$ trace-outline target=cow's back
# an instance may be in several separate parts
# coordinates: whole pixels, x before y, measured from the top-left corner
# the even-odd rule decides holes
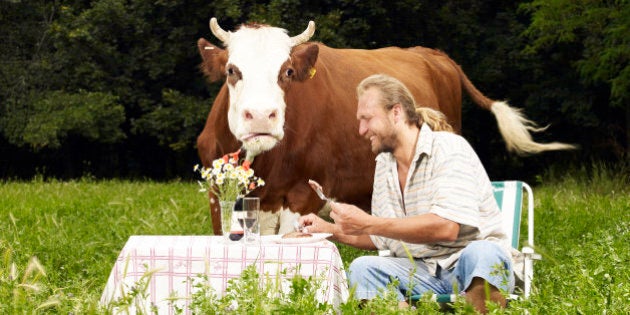
[[[354,101],[352,110],[356,110],[356,87],[361,80],[373,74],[380,73],[386,74],[396,78],[405,84],[413,95],[417,105],[437,109],[443,112],[458,133],[461,129],[461,101],[462,95],[461,84],[456,64],[445,54],[436,50],[418,46],[409,48],[388,47],[372,50],[350,49],[334,49],[320,44],[320,53],[316,67],[325,67],[330,73],[330,77],[335,78],[339,85],[339,89],[352,96]]]

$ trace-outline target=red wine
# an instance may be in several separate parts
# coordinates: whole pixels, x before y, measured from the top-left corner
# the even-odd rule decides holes
[[[256,218],[239,218],[238,221],[241,227],[244,228],[250,228],[254,225],[257,220]]]
[[[243,231],[231,231],[229,235],[229,239],[233,241],[237,241],[241,239],[243,236]]]

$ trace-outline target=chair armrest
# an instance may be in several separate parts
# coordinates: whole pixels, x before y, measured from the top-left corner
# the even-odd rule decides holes
[[[528,246],[524,246],[521,251],[525,256],[531,258],[529,259],[537,260],[541,260],[542,258],[540,254],[535,253],[534,249],[533,248]]]

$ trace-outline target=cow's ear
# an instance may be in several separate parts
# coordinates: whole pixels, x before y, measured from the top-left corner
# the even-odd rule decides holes
[[[197,44],[199,52],[202,58],[202,62],[200,66],[201,70],[211,83],[225,78],[225,68],[228,56],[226,50],[220,48],[212,44],[203,38],[198,40]]]
[[[315,72],[314,67],[318,57],[319,48],[317,44],[307,44],[305,45],[301,45],[294,48],[291,54],[291,59],[295,73],[295,81],[303,81],[312,77]]]

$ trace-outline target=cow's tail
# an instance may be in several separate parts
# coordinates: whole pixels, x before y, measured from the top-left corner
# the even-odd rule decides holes
[[[545,151],[556,150],[567,150],[577,148],[573,145],[558,142],[546,143],[538,143],[533,140],[530,132],[540,132],[546,130],[548,126],[542,127],[538,127],[536,123],[528,118],[523,114],[521,109],[511,107],[505,102],[492,100],[481,93],[472,83],[464,73],[461,68],[457,66],[463,88],[469,95],[473,101],[481,107],[486,109],[492,112],[496,118],[499,130],[506,144],[507,149],[520,155],[535,154]]]

